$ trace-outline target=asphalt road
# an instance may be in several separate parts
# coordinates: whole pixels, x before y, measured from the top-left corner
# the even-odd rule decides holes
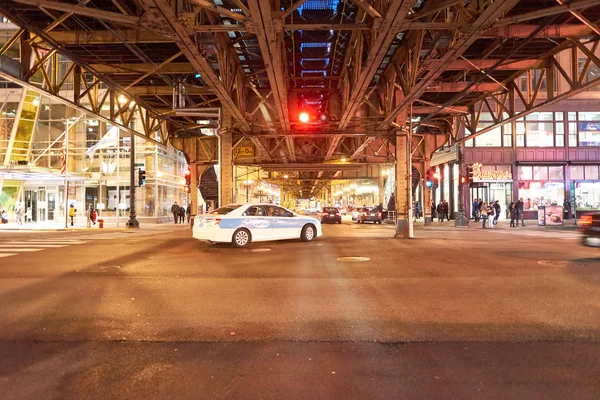
[[[369,398],[600,399],[600,250],[582,247],[577,232],[533,228],[454,229],[447,223],[416,230],[416,240],[394,239],[392,226],[347,223],[324,226],[325,236],[310,243],[287,241],[252,244],[248,250],[201,243],[190,238],[191,231],[182,226],[132,231],[0,232],[0,399],[120,399],[187,398],[194,399]],[[365,257],[366,261],[339,261],[338,257]]]

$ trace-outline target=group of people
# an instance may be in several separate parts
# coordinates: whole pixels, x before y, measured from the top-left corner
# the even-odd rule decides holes
[[[432,204],[432,219],[436,217],[434,217],[437,213],[438,221],[439,222],[443,222],[444,220],[445,219],[449,221],[449,204],[447,200],[443,200],[436,206]]]
[[[191,208],[189,204],[186,209],[182,204],[181,206],[175,201],[171,208],[171,212],[173,215],[175,224],[182,223],[184,223],[186,215],[187,215],[187,223],[191,222],[190,221],[191,213]]]
[[[475,199],[472,205],[472,216],[476,223],[477,222],[482,221],[482,229],[492,228],[497,224],[501,211],[501,207],[498,200],[488,203],[479,199]],[[520,220],[523,227],[525,226],[524,221],[524,213],[523,215],[524,205],[523,198],[521,198],[516,202],[511,202],[508,208],[508,213],[510,217],[510,227],[517,227]]]
[[[14,211],[16,223],[20,225],[24,223],[28,223],[32,222],[32,217],[31,206],[27,210],[22,202],[16,204]],[[6,225],[9,221],[9,216],[8,211],[5,207],[0,210],[1,223]]]

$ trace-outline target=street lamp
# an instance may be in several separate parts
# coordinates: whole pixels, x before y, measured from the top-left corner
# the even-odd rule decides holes
[[[253,182],[251,179],[246,179],[248,180],[243,181],[244,187],[245,185],[246,197],[246,202],[249,202],[249,187],[251,186]]]

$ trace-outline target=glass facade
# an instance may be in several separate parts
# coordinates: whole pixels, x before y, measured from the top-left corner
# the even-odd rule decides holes
[[[539,206],[558,205],[562,205],[564,200],[565,187],[564,180],[564,166],[518,166],[518,197],[524,199],[524,210],[537,210]]]

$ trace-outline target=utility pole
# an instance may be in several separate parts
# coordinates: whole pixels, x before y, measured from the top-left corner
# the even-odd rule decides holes
[[[130,195],[130,210],[129,219],[126,224],[126,228],[139,228],[139,222],[136,218],[136,194],[135,175],[136,171],[135,166],[135,136],[132,131],[130,134]]]

